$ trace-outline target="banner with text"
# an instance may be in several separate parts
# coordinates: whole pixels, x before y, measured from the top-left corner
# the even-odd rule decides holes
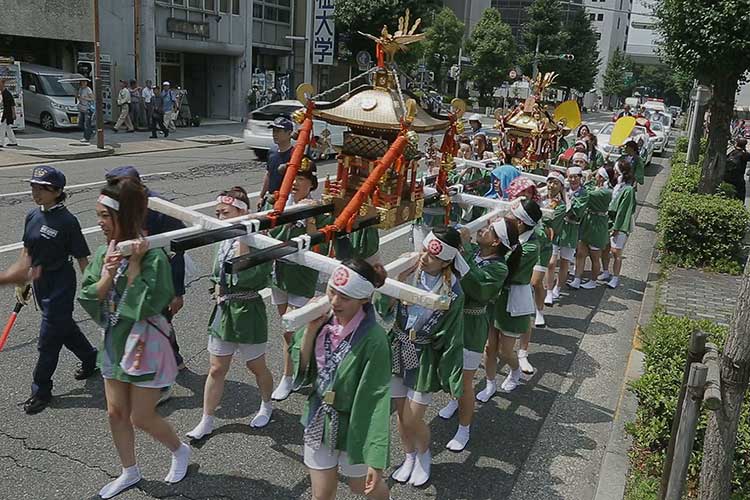
[[[335,28],[334,24],[335,0],[314,0],[315,8],[315,13],[313,39],[313,63],[320,65],[333,65],[334,61]]]

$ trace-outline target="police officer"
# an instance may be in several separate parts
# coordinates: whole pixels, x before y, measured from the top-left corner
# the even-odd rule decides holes
[[[180,252],[170,255],[170,260],[175,296],[168,308],[164,313],[170,324],[173,317],[184,306],[185,282],[185,258],[184,253]],[[156,211],[149,209],[146,216],[145,235],[154,235],[184,228],[184,224],[179,220]],[[141,176],[134,166],[121,166],[113,169],[106,173],[105,178],[108,184],[115,185],[123,178],[130,178],[142,184]],[[185,366],[173,331],[170,338],[178,368],[182,370]],[[171,387],[163,389],[159,404],[163,403],[171,397]],[[145,187],[149,197],[161,197],[159,194]]]
[[[67,181],[62,172],[51,166],[34,167],[30,181],[34,202],[39,206],[31,211],[26,216],[23,239],[24,248],[21,259],[25,260],[27,268],[32,268],[34,298],[42,311],[42,319],[38,344],[39,357],[33,374],[32,396],[23,404],[26,414],[35,414],[45,409],[51,400],[52,378],[58,363],[59,355],[63,346],[73,352],[82,363],[74,375],[75,379],[82,380],[91,376],[97,371],[96,364],[97,351],[80,330],[72,316],[76,291],[76,277],[72,261],[76,260],[82,272],[87,267],[90,252],[77,219],[64,205],[66,194],[62,191]]]

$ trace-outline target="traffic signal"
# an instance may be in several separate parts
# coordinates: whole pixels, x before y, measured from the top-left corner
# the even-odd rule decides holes
[[[564,60],[574,60],[575,58],[574,54],[564,54],[560,57]]]

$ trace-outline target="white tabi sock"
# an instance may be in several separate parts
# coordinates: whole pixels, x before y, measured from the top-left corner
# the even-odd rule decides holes
[[[544,300],[544,304],[548,306],[552,306],[554,303],[555,298],[553,290],[548,290],[546,293],[545,299]]]
[[[458,403],[456,399],[451,399],[446,406],[445,406],[437,413],[440,417],[446,420],[452,418],[458,408]]]
[[[142,478],[140,471],[137,465],[132,465],[134,466],[122,469],[121,475],[114,480],[105,485],[99,492],[99,496],[104,499],[108,499],[117,495],[123,491],[139,482]]]
[[[197,426],[192,430],[186,434],[190,438],[198,440],[212,433],[214,429],[214,418],[212,415],[208,415],[204,414],[201,420]]]
[[[528,360],[528,352],[522,349],[518,349],[518,353],[519,367],[524,374],[533,374],[535,370]]]
[[[415,465],[408,483],[416,487],[420,487],[429,481],[431,465],[431,453],[429,449],[421,454],[418,453]]]
[[[609,280],[611,276],[611,273],[608,271],[606,270],[597,276],[597,280],[604,281]]]
[[[540,327],[538,328],[544,327],[546,326],[546,322],[544,317],[543,312],[537,309],[536,311],[535,320],[535,327]]]
[[[613,289],[618,287],[620,282],[620,278],[619,276],[615,276],[608,282],[608,286]]]
[[[396,481],[400,483],[406,483],[410,479],[416,460],[417,455],[416,451],[411,453],[406,453],[405,459],[401,466],[392,473],[391,478]]]
[[[557,284],[554,288],[553,286],[552,295],[553,299],[557,300],[560,297],[561,291],[560,287]]]
[[[517,369],[511,370],[502,384],[501,389],[506,392],[511,392],[516,389],[519,384],[520,377],[522,372],[520,367]]]
[[[494,380],[486,379],[486,384],[485,388],[476,395],[476,399],[481,402],[485,403],[495,394],[497,389],[496,384]]]
[[[446,448],[451,451],[458,452],[463,451],[470,438],[470,426],[459,425],[456,433],[452,440],[447,443]]]
[[[581,288],[586,289],[593,289],[597,288],[597,281],[593,279],[592,279],[583,284],[582,283]]]
[[[581,279],[576,277],[569,283],[569,287],[573,288],[574,289],[579,289],[581,285]]]
[[[182,480],[187,473],[190,458],[192,451],[189,445],[182,443],[176,451],[172,453],[172,458],[170,470],[164,480],[169,483],[176,483]]]
[[[259,410],[253,418],[250,424],[251,427],[257,428],[261,428],[266,426],[270,421],[273,409],[273,406],[271,401],[266,402],[262,401]]]
[[[275,401],[283,401],[289,396],[292,391],[293,387],[293,378],[290,376],[283,376],[277,388],[273,392],[271,398]]]

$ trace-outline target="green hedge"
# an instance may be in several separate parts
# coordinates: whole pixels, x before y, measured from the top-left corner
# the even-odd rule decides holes
[[[737,274],[741,273],[742,243],[750,221],[750,216],[741,201],[731,198],[731,192],[721,191],[721,194],[707,195],[697,194],[700,177],[700,158],[698,164],[686,164],[685,155],[677,152],[672,159],[670,176],[661,194],[661,199],[658,226],[659,236],[659,248],[662,253],[662,261],[667,264],[673,264],[685,267],[707,267],[713,270]]]
[[[677,403],[685,360],[685,354],[691,332],[697,328],[709,333],[709,340],[722,347],[727,330],[708,321],[699,321],[660,314],[656,314],[643,332],[644,374],[630,386],[639,401],[635,422],[628,424],[627,430],[633,437],[631,477],[625,499],[629,500],[655,498],[662,469],[664,456],[669,441],[673,416]],[[750,498],[750,390],[744,403],[738,434],[732,483],[734,499]],[[698,481],[702,455],[703,441],[709,410],[703,408],[689,469],[689,485],[693,493]]]
[[[687,153],[688,145],[688,138],[686,135],[682,135],[678,137],[675,143],[675,153]],[[699,152],[700,156],[704,154],[707,148],[708,142],[708,138],[704,137],[700,139]]]

